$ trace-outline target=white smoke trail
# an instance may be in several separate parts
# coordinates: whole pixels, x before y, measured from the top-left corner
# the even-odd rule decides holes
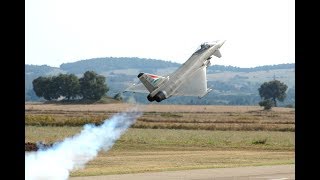
[[[109,150],[115,142],[135,121],[142,113],[136,110],[117,114],[109,119],[105,120],[103,124],[99,126],[97,126],[90,124],[85,125],[83,130],[78,134],[72,137],[67,138],[62,142],[55,144],[50,148],[27,154],[25,157],[25,180],[32,180],[44,179],[49,180],[64,180],[68,179],[70,171],[81,168],[89,161],[95,158],[100,150]]]
[[[133,95],[129,96],[129,97],[127,101],[128,103],[133,104],[137,104],[137,103]]]

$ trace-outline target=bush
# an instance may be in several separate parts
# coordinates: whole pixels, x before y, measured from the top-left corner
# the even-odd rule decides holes
[[[122,93],[118,93],[114,96],[114,100],[115,99],[120,101],[124,99],[123,98],[121,94]]]
[[[267,138],[263,138],[263,139],[254,140],[253,139],[252,144],[266,144]]]
[[[274,106],[274,102],[270,99],[265,100],[261,101],[260,100],[259,105],[264,107],[264,110],[269,110]]]

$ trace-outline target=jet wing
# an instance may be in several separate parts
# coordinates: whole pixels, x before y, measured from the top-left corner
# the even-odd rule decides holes
[[[144,85],[145,84],[139,83],[138,84],[134,84],[126,89],[124,92],[131,92],[146,93],[150,93]]]
[[[197,96],[201,98],[211,91],[211,89],[208,89],[207,86],[206,70],[206,66],[203,66],[193,72],[190,76],[186,77],[185,80],[181,85],[176,91],[173,95],[174,96]]]

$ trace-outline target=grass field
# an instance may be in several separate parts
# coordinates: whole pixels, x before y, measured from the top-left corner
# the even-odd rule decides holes
[[[195,130],[185,130],[163,129],[138,129],[130,128],[117,142],[113,149],[118,150],[126,150],[130,149],[135,150],[186,150],[184,149],[192,150],[211,149],[242,149],[275,150],[285,150],[294,151],[294,132],[260,131],[217,131]],[[53,127],[47,126],[45,127],[25,126],[26,136],[26,142],[36,142],[40,140],[46,143],[52,143],[63,140],[64,138],[72,136],[80,132],[83,127]]]
[[[289,108],[275,108],[271,111],[261,111],[262,107],[248,106],[189,106],[159,105],[152,105],[148,106],[140,106],[140,108],[144,113],[142,117],[134,124],[133,128],[169,129],[181,129],[204,130],[235,130],[254,131],[258,130],[275,131],[295,131],[294,110]],[[123,111],[133,106],[129,104],[123,104],[103,105],[99,104],[95,105],[56,105],[49,104],[45,105],[26,105],[26,125],[51,126],[82,126],[85,124],[90,123],[101,124],[103,121],[117,112]]]
[[[181,170],[194,169],[217,168],[251,166],[271,165],[294,164],[294,152],[285,151],[281,152],[253,151],[244,151],[238,150],[232,151],[228,150],[218,151],[173,151],[140,151],[118,152],[111,151],[107,153],[100,153],[96,159],[88,163],[85,169],[75,171],[71,173],[71,176],[81,176],[102,175],[115,174],[136,173],[147,172],[166,171]]]
[[[236,112],[240,113],[242,112],[259,111],[264,108],[257,106],[222,106],[208,105],[210,106],[204,105],[160,105],[155,103],[151,103],[147,105],[138,105],[143,112],[192,112],[203,113],[207,112],[211,113],[222,112]],[[68,105],[53,104],[31,103],[26,103],[25,108],[26,112],[33,111],[43,111],[41,112],[50,111],[76,112],[82,111],[80,112],[112,112],[112,113],[116,112],[120,112],[128,109],[137,106],[136,104],[125,104],[121,103],[115,104],[92,104],[76,105],[72,104]],[[279,112],[290,112],[294,109],[277,107],[278,108],[273,108],[274,111]]]
[[[210,168],[265,165],[294,164],[295,135],[294,130],[295,123],[294,118],[294,109],[286,108],[275,108],[269,112],[261,111],[262,107],[238,106],[197,106],[151,105],[139,107],[144,111],[143,116],[138,119],[134,126],[127,131],[115,144],[109,152],[100,152],[98,156],[87,164],[85,168],[72,172],[71,176],[80,176],[114,174],[145,172],[155,171]],[[133,104],[93,105],[64,105],[42,104],[26,104],[26,111],[25,142],[34,142],[55,143],[80,132],[83,124],[90,123],[98,124],[115,113],[128,109]]]
[[[264,165],[289,164],[294,163],[294,132],[258,131],[217,131],[195,130],[152,129],[138,129],[130,128],[116,143],[110,151],[99,153],[97,158],[89,162],[85,169],[74,171],[71,176],[86,176],[91,175],[114,174],[132,173],[156,171],[173,170],[228,167]],[[44,127],[26,126],[26,141],[31,142],[37,142],[40,138],[45,143],[53,143],[64,139],[80,132],[81,127],[52,127],[48,126]]]

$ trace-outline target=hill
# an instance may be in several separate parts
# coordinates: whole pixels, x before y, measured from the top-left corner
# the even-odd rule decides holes
[[[260,100],[257,90],[262,83],[271,80],[275,78],[283,82],[288,85],[288,96],[285,102],[279,104],[283,106],[289,104],[294,105],[295,99],[295,63],[289,64],[268,65],[251,68],[241,68],[232,66],[212,65],[207,68],[208,86],[213,88],[213,92],[209,93],[206,98],[199,99],[196,97],[173,97],[162,102],[170,104],[205,104],[228,105],[256,105]],[[136,76],[141,72],[146,72],[161,75],[165,75],[171,73],[182,64],[154,59],[147,59],[132,57],[133,58],[118,57],[109,57],[107,58],[96,58],[61,64],[60,68],[56,68],[44,65],[40,66],[30,65],[25,66],[26,71],[25,82],[26,101],[31,101],[40,100],[35,95],[32,89],[32,80],[40,76],[45,76],[56,75],[60,73],[73,73],[80,77],[85,71],[92,70],[106,77],[107,83],[110,88],[108,95],[113,96],[117,93],[122,91],[132,83],[138,80]],[[144,103],[148,102],[145,97],[145,94],[131,93],[122,94],[126,100],[132,95],[136,101]]]
[[[97,73],[101,73],[123,70],[134,69],[138,70],[153,71],[158,69],[162,69],[172,67],[177,67],[181,64],[176,63],[159,60],[153,59],[130,58],[118,57],[120,58],[113,57],[109,57],[111,58],[96,58],[87,60],[83,60],[71,63],[64,63],[60,65],[60,69],[66,71],[70,73],[78,74],[81,73],[81,74],[89,69],[92,70],[96,71]]]

